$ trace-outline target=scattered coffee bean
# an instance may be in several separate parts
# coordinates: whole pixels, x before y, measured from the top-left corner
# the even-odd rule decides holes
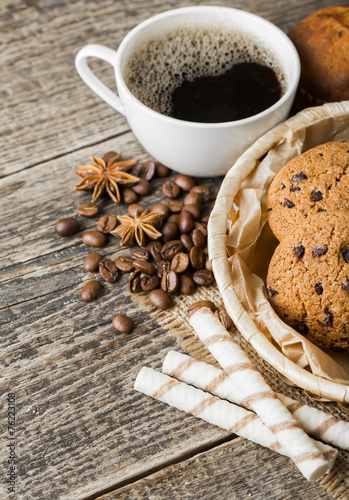
[[[283,206],[288,208],[292,208],[296,205],[293,202],[286,198],[285,199],[283,205]]]
[[[162,245],[160,242],[156,241],[154,241],[150,248],[150,252],[153,259],[156,263],[159,263],[162,259],[161,253]]]
[[[178,290],[179,286],[179,277],[178,275],[175,271],[171,270],[163,273],[163,275],[161,279],[161,289],[166,292],[170,293],[174,293]]]
[[[128,256],[124,255],[115,258],[114,260],[115,264],[118,269],[123,272],[131,272],[133,269],[133,261],[134,259]]]
[[[122,194],[123,202],[128,205],[134,204],[137,203],[138,199],[138,197],[137,193],[130,188],[124,188],[122,192]]]
[[[207,227],[209,220],[209,215],[207,215],[201,218],[201,223]]]
[[[175,176],[173,180],[177,186],[185,192],[189,192],[195,185],[196,187],[196,181],[191,177],[187,175],[183,174],[178,174],[180,175]]]
[[[135,293],[140,290],[141,271],[136,270],[131,276],[130,276],[128,285],[128,289],[130,293]]]
[[[178,252],[173,258],[171,262],[171,270],[173,270],[177,273],[179,274],[183,273],[188,269],[190,262],[189,255],[183,252]]]
[[[199,206],[194,204],[188,204],[186,205],[185,206],[185,210],[190,212],[194,218],[196,220],[198,220],[200,218],[201,214]]]
[[[206,244],[206,238],[202,232],[198,229],[194,229],[194,230],[192,233],[192,238],[193,244],[197,247],[202,249],[205,248]]]
[[[156,273],[156,269],[154,265],[148,261],[135,259],[133,262],[133,265],[135,269],[142,272],[146,274],[152,275]]]
[[[206,203],[210,201],[211,197],[211,191],[209,187],[202,185],[197,185],[199,186],[194,186],[191,190],[191,192],[198,193],[202,196],[204,202]]]
[[[98,231],[89,230],[91,231],[86,231],[82,236],[82,240],[85,245],[95,247],[101,247],[105,246],[107,242],[107,238],[106,235]]]
[[[170,270],[170,261],[167,261],[163,260],[158,263],[157,272],[157,276],[161,279],[164,273]]]
[[[55,225],[55,230],[58,235],[63,237],[72,236],[76,234],[79,230],[80,229],[80,225],[78,221],[74,218],[70,217],[66,218],[64,218],[58,221]]]
[[[207,235],[207,227],[203,224],[199,222],[195,222],[194,224],[194,228],[200,230],[206,239]]]
[[[165,243],[178,238],[180,233],[178,225],[174,222],[171,222],[167,221],[164,225],[161,230],[162,236],[162,241]]]
[[[185,295],[190,295],[194,293],[196,289],[196,286],[194,282],[191,277],[185,274],[180,274],[179,277],[179,292]]]
[[[203,202],[203,198],[201,194],[199,193],[193,192],[189,192],[184,199],[184,205],[194,205],[201,206]]]
[[[170,214],[170,210],[169,208],[166,204],[160,203],[153,205],[150,210],[150,212],[161,213],[165,214],[164,215],[162,220],[164,221],[164,220],[168,219],[168,218]]]
[[[152,191],[152,186],[150,182],[149,182],[145,179],[141,178],[137,183],[131,186],[131,189],[141,196],[145,196],[150,194]]]
[[[214,276],[212,271],[205,269],[199,269],[195,271],[193,275],[193,279],[196,284],[200,286],[208,286],[214,283]]]
[[[189,254],[191,248],[193,248],[194,244],[190,235],[186,234],[182,234],[180,239],[183,245]]]
[[[192,214],[184,208],[179,215],[179,220],[178,225],[179,229],[182,234],[187,234],[191,233],[194,227],[194,218]]]
[[[106,164],[109,163],[107,162],[113,158],[118,157],[115,161],[116,161],[121,158],[121,154],[113,151],[110,151],[106,153],[102,157]]]
[[[161,289],[155,289],[149,293],[149,299],[150,301],[154,306],[159,308],[163,310],[166,310],[172,307],[173,303],[172,297],[165,292]]]
[[[105,215],[100,218],[97,224],[97,229],[102,233],[107,234],[114,230],[117,224],[117,218],[113,215]]]
[[[171,261],[176,254],[183,251],[184,247],[180,240],[173,240],[165,243],[161,251],[161,254],[164,260]]]
[[[163,178],[168,176],[170,173],[170,169],[164,165],[159,162],[155,162],[155,168],[157,177]]]
[[[140,282],[140,286],[143,291],[148,292],[149,292],[159,287],[160,283],[160,280],[157,275],[145,275],[141,277]]]
[[[213,269],[212,264],[209,258],[206,258],[205,263],[205,269],[212,271]]]
[[[150,181],[155,177],[156,173],[155,161],[149,160],[143,163],[140,168],[139,173],[139,177],[143,178],[149,182]]]
[[[302,259],[304,255],[305,251],[305,249],[303,245],[299,245],[295,247],[294,246],[294,251],[296,255],[299,259]]]
[[[190,262],[192,266],[195,270],[203,269],[205,266],[206,257],[205,254],[202,249],[199,248],[195,246],[190,250],[189,258],[190,256]]]
[[[137,210],[139,215],[140,214],[143,213],[146,209],[146,208],[136,203],[132,204],[130,204],[127,209],[128,214],[132,217],[135,217]]]
[[[226,310],[224,307],[223,307],[213,313],[215,314],[215,315],[224,326],[227,330],[231,328],[232,324],[233,324],[231,319]]]
[[[77,209],[77,213],[82,216],[87,217],[93,217],[97,215],[99,210],[97,204],[93,202],[86,202],[81,204],[80,204]]]
[[[151,260],[150,259],[150,251],[147,249],[143,247],[137,247],[139,248],[134,248],[130,253],[130,255],[134,261],[134,259],[140,260],[147,261]]]
[[[301,172],[294,174],[292,178],[291,176],[290,182],[302,181],[308,179],[307,175],[302,172]]]
[[[166,181],[162,186],[162,191],[165,196],[169,198],[177,198],[180,194],[180,190],[179,186],[172,181]]]
[[[213,312],[215,312],[216,308],[215,304],[211,301],[207,300],[202,300],[204,301],[198,301],[190,305],[188,309],[188,314],[190,318],[196,311],[197,311],[202,308],[208,308]]]
[[[132,319],[125,315],[117,315],[113,318],[112,323],[115,329],[121,333],[127,334],[131,333],[134,328],[134,323]]]
[[[82,290],[81,295],[81,299],[85,302],[89,302],[97,299],[98,295],[102,289],[102,284],[95,280],[89,280],[85,285]]]
[[[96,252],[92,252],[85,257],[83,265],[84,270],[88,271],[89,272],[94,272],[98,271],[100,262],[103,258],[103,256]]]
[[[314,258],[319,257],[326,254],[328,250],[328,246],[326,245],[323,246],[325,247],[315,247],[312,252],[312,254]]]
[[[168,217],[167,222],[175,222],[178,226],[180,214],[176,213],[175,213],[173,214],[172,214]]]
[[[103,279],[108,282],[110,283],[114,283],[117,281],[119,273],[118,269],[115,263],[112,259],[108,258],[104,258],[100,261],[99,266],[99,272]]]
[[[184,205],[183,202],[177,200],[169,199],[166,203],[166,204],[171,212],[174,213],[180,213],[183,208]]]

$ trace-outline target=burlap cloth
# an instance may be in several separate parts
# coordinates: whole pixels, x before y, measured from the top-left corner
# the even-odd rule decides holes
[[[199,360],[219,366],[203,343],[197,337],[189,324],[187,312],[189,305],[199,300],[211,300],[219,307],[223,305],[219,290],[212,286],[207,288],[201,287],[191,296],[179,295],[175,297],[175,306],[167,311],[156,309],[149,301],[147,294],[133,294],[133,299],[141,305],[168,334],[176,338],[183,351]],[[271,367],[265,363],[242,336],[237,329],[233,326],[230,331],[233,338],[244,350],[265,378],[274,391],[282,393],[297,400],[325,411],[343,420],[349,420],[348,416],[336,403],[317,401],[307,395],[303,389],[291,386],[281,379],[278,373]],[[317,482],[331,494],[334,499],[349,500],[349,452],[339,449],[339,454],[332,472],[321,479]]]

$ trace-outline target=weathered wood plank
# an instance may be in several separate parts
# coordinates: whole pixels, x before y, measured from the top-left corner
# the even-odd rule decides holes
[[[297,469],[290,467],[287,459],[241,438],[237,438],[232,442],[223,444],[189,459],[165,468],[154,474],[117,490],[98,497],[99,500],[144,499],[160,500],[170,498],[199,498],[205,500],[216,498],[222,498],[232,500],[259,500],[263,499],[284,500],[302,499],[307,500],[329,500],[333,498],[320,484],[303,481]]]
[[[127,32],[136,25],[150,16],[171,8],[192,5],[191,1],[163,0],[136,0],[132,2],[109,0],[89,1],[47,0],[20,2],[6,0],[1,2],[0,9],[1,28],[0,35],[2,70],[0,76],[2,118],[0,122],[0,145],[1,151],[0,176],[4,176],[78,149],[90,144],[95,144],[124,132],[129,128],[124,118],[95,96],[80,79],[74,67],[74,58],[79,49],[87,43],[100,43],[116,49]],[[236,0],[232,6],[250,11],[263,16],[287,31],[309,13],[327,5],[336,5],[336,0],[296,1],[280,0],[268,3],[263,0]],[[107,84],[115,88],[113,70],[105,64],[93,65]],[[232,5],[223,0],[211,2],[218,5]],[[207,0],[195,3],[207,4]]]

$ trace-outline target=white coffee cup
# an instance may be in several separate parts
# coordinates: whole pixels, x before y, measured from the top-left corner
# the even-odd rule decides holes
[[[175,171],[201,177],[219,176],[226,173],[238,157],[261,135],[287,117],[293,102],[300,75],[300,63],[296,49],[285,33],[273,24],[258,16],[238,9],[215,6],[195,6],[176,9],[159,14],[143,22],[128,33],[121,43],[117,51],[100,45],[87,45],[80,50],[76,57],[76,68],[83,81],[100,97],[116,110],[125,116],[134,134],[140,143],[153,158]],[[286,90],[280,99],[269,108],[255,115],[236,121],[217,123],[201,123],[179,120],[159,113],[146,106],[136,98],[125,84],[123,73],[126,63],[132,55],[135,46],[146,37],[164,28],[186,26],[192,24],[201,23],[242,31],[260,41],[264,47],[274,55],[284,74],[287,82]],[[107,62],[114,67],[118,95],[105,85],[91,70],[87,64],[87,57],[97,57]]]

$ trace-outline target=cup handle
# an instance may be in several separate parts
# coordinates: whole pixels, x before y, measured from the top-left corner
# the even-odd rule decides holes
[[[90,44],[81,49],[76,56],[75,60],[75,64],[78,74],[86,84],[93,91],[108,104],[123,115],[125,115],[124,107],[123,107],[118,95],[116,94],[99,79],[89,67],[87,63],[87,57],[94,57],[99,58],[108,63],[114,67],[115,59],[117,52],[107,47],[96,44]]]

